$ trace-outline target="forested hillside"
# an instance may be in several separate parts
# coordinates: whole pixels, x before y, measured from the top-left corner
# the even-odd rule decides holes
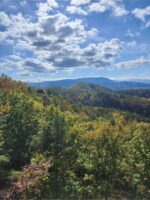
[[[133,90],[128,90],[120,91],[121,94],[126,94],[131,96],[135,96],[147,98],[150,98],[150,89],[137,89]]]
[[[13,81],[9,77],[3,76],[0,79],[0,199],[6,199],[6,194],[8,199],[16,200],[39,199],[114,199],[150,199],[150,122],[150,99],[146,96],[137,94],[132,97],[128,92],[124,93],[116,92],[90,84],[79,84],[69,89],[58,88],[38,89],[32,88],[20,82]]]
[[[60,88],[51,88],[47,89],[47,93],[49,97],[53,96],[54,95],[66,98],[66,99],[70,100],[75,103],[79,103],[85,105],[100,107],[108,108],[112,108],[139,114],[146,116],[150,116],[150,99],[148,98],[146,99],[138,97],[135,96],[140,96],[139,93],[140,90],[137,90],[137,94],[135,89],[133,92],[131,96],[130,94],[132,90],[129,91],[117,92],[104,88],[98,86],[93,84],[81,83],[80,83],[68,89]],[[144,98],[144,94],[147,95],[150,90],[146,89],[148,90],[141,90],[144,92],[141,94]]]

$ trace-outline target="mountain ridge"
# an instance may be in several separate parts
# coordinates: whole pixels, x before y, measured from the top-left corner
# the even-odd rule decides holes
[[[101,86],[102,87],[108,88],[114,90],[132,89],[141,89],[150,88],[150,83],[137,82],[129,81],[117,81],[113,80],[103,77],[89,77],[85,78],[70,79],[54,80],[50,81],[36,82],[30,82],[26,83],[30,86],[35,87],[45,88],[54,87],[58,87],[69,88],[78,83],[89,83]]]

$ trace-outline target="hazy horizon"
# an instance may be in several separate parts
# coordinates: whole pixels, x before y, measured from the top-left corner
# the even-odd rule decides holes
[[[82,77],[68,78],[53,79],[48,79],[39,81],[35,80],[35,81],[30,81],[34,83],[35,82],[35,83],[38,82],[47,82],[51,81],[49,82],[54,81],[55,82],[56,81],[71,80],[81,79],[96,78],[103,78],[115,81],[126,81],[137,82],[137,81],[146,83],[147,81],[149,83],[150,82],[150,78],[148,79],[133,79],[135,78],[131,79],[124,79],[120,78],[122,79],[104,77],[98,76],[90,76],[86,77]],[[26,82],[31,82],[29,81],[23,81]]]

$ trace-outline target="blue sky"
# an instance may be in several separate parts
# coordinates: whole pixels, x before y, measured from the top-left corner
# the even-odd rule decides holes
[[[150,0],[31,0],[1,0],[0,5],[0,73],[4,73],[17,80],[30,81],[57,80],[58,79],[84,77],[99,76],[114,79],[150,79]]]

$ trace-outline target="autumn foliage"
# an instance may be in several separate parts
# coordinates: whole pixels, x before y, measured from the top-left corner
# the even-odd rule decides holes
[[[63,95],[52,94],[36,94],[36,91],[28,90],[27,86],[10,80],[6,77],[2,77],[0,84],[1,89],[0,94],[0,177],[0,184],[6,187],[10,184],[13,184],[11,195],[11,199],[75,199],[150,199],[150,131],[149,116],[141,116],[128,112],[91,105],[75,102],[67,98]],[[91,101],[94,101],[95,96],[90,96]],[[81,99],[84,97],[79,94]]]

